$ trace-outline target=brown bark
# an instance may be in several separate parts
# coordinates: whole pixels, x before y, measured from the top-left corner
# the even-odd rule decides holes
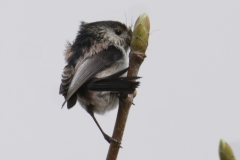
[[[137,76],[141,65],[145,58],[146,57],[145,52],[147,48],[150,28],[150,22],[147,14],[143,13],[145,14],[140,15],[136,21],[133,32],[131,44],[130,46],[131,50],[129,58],[129,67],[128,76]],[[123,98],[119,101],[119,105],[117,117],[112,137],[120,142],[122,141],[122,139],[127,119],[130,108],[133,102],[133,94],[128,94],[130,95],[121,95],[125,97]],[[111,143],[108,151],[107,160],[116,160],[118,155],[119,149],[121,147],[120,144],[116,143]]]
[[[126,123],[129,111],[133,101],[133,96],[132,94],[128,94],[127,97],[122,100],[120,100],[119,105],[117,117],[114,129],[113,135],[112,137],[120,142],[122,141],[122,139]],[[145,53],[143,53],[136,51],[131,51],[130,56],[130,60],[129,67],[128,76],[137,76],[138,74],[139,69],[146,56],[145,57]],[[109,160],[116,160],[118,155],[119,149],[121,147],[120,144],[116,143],[111,143],[109,149],[108,154],[106,159]]]

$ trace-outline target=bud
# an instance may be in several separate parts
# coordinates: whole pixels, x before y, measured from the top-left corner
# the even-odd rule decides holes
[[[233,152],[231,148],[225,141],[221,139],[220,142],[219,148],[219,152],[220,160],[235,160],[235,158]]]
[[[150,23],[148,15],[145,13],[141,15],[140,15],[136,21],[134,27],[132,38],[131,45],[131,50],[138,51],[144,53],[145,53],[146,50],[148,46],[149,33],[150,29]]]

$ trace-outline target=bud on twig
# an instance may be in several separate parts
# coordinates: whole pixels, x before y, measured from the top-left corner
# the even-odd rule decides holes
[[[144,53],[145,53],[146,49],[147,49],[149,36],[150,26],[150,22],[147,14],[145,13],[141,15],[140,15],[137,20],[134,26],[134,30],[133,32],[131,46],[130,46],[132,51],[138,51]]]
[[[219,152],[220,160],[235,160],[235,158],[233,152],[231,148],[225,141],[221,139],[220,142],[219,148]]]

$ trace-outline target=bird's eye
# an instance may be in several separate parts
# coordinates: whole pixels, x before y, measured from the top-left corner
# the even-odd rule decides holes
[[[122,33],[122,30],[120,29],[116,29],[115,32],[118,36],[119,35]]]

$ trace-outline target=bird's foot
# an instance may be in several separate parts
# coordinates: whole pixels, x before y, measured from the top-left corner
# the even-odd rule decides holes
[[[122,143],[117,140],[111,137],[104,133],[103,135],[105,139],[108,143],[113,143],[111,142],[116,143],[118,143],[120,145]],[[122,148],[121,145],[120,147]]]

